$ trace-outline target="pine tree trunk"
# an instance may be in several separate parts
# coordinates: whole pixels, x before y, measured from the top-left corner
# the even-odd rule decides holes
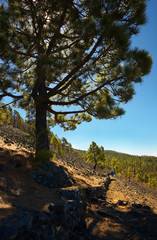
[[[43,104],[38,103],[37,105],[36,103],[36,156],[42,150],[49,150],[49,141],[48,136],[47,121],[46,117],[47,113],[46,106]]]
[[[97,160],[96,162],[95,160],[94,171],[96,171],[97,164]]]
[[[42,56],[39,56],[37,67],[37,80],[33,91],[36,108],[36,159],[37,157],[39,152],[43,150],[49,150],[48,127],[47,129],[47,106],[44,102],[44,99],[46,95],[46,88],[45,79],[46,69],[43,62]]]

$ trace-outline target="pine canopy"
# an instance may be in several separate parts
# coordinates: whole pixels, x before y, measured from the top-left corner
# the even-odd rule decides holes
[[[140,28],[146,21],[145,11],[146,7],[146,0],[121,0],[117,1],[107,0],[43,0],[42,2],[38,0],[9,0],[7,1],[1,1],[0,12],[0,98],[7,96],[11,97],[15,104],[25,109],[32,116],[36,117],[42,113],[38,110],[44,109],[48,118],[51,125],[59,124],[66,130],[75,128],[84,121],[89,121],[94,117],[98,119],[104,119],[115,118],[125,113],[121,107],[121,103],[126,103],[131,100],[134,94],[134,83],[141,83],[143,76],[149,73],[152,65],[152,59],[145,50],[131,49],[131,37],[139,32]],[[38,122],[43,122],[37,120],[36,127],[42,129]]]

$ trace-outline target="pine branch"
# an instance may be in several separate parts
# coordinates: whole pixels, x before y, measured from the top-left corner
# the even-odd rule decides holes
[[[65,47],[61,47],[59,48],[58,46],[57,50],[51,51],[51,53],[57,53],[55,52],[59,53],[57,52],[71,48],[74,44],[78,43],[81,39],[79,38],[75,41],[74,41],[68,45],[64,46]]]
[[[0,108],[4,108],[9,105],[13,103],[18,101],[20,99],[15,99],[17,100],[12,101],[9,103],[2,106],[0,106]]]
[[[46,55],[49,55],[51,53],[52,47],[53,47],[56,40],[58,36],[59,31],[60,33],[60,28],[61,28],[64,22],[66,16],[67,10],[69,3],[69,1],[67,1],[69,0],[65,1],[65,4],[64,9],[60,17],[60,21],[58,25],[58,29],[57,27],[56,32],[53,37],[52,37],[47,50]]]
[[[56,94],[57,93],[57,89],[58,91],[62,86],[68,82],[67,86],[69,86],[72,82],[74,79],[73,77],[70,81],[69,79],[80,70],[91,57],[95,52],[95,51],[102,41],[103,40],[103,36],[106,34],[104,32],[99,38],[97,42],[96,42],[94,46],[88,55],[84,58],[82,62],[75,67],[74,68],[60,83],[56,86],[46,95],[46,99],[47,99]]]
[[[35,17],[36,15],[34,13],[35,8],[34,4],[32,0],[29,0],[30,6],[31,16],[32,14],[32,19],[33,29],[36,35],[37,35],[37,29],[35,23]]]
[[[105,85],[111,84],[111,83],[119,80],[123,78],[125,76],[121,76],[121,77],[109,80],[105,82],[93,90],[88,92],[85,94],[84,94],[77,98],[71,101],[67,102],[60,102],[50,101],[49,99],[48,103],[52,105],[56,105],[60,106],[58,105],[64,106],[74,104],[78,104],[79,102],[80,101],[87,97],[87,96],[92,95],[103,88]]]
[[[49,107],[46,109],[53,114],[55,115],[62,114],[64,115],[73,114],[85,113],[87,111],[85,110],[71,111],[63,111],[65,112],[59,111],[55,111]]]
[[[26,57],[38,58],[34,55],[26,52],[24,52],[14,49],[11,50],[14,51],[16,54],[25,56]]]
[[[91,66],[97,62],[102,56],[104,54],[109,51],[109,50],[112,45],[112,43],[107,47],[109,48],[104,49],[104,50],[101,54],[100,53],[96,59],[95,57],[95,60],[91,63],[89,68],[91,68]],[[67,84],[58,90],[56,94],[59,94],[69,87],[72,82],[75,78],[72,78]]]
[[[23,96],[22,95],[18,96],[12,94],[7,92],[6,90],[2,89],[1,90],[3,93],[3,97],[8,96],[14,98],[18,100],[23,98]],[[1,94],[1,96],[2,96],[2,95]]]

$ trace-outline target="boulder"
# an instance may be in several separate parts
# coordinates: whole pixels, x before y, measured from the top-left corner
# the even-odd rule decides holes
[[[74,181],[70,176],[68,172],[65,168],[61,166],[57,166],[53,163],[43,163],[41,166],[41,170],[43,171],[37,170],[38,169],[32,171],[32,175],[31,173],[33,179],[40,184],[41,184],[49,188],[65,187],[69,187],[73,185],[74,183]]]

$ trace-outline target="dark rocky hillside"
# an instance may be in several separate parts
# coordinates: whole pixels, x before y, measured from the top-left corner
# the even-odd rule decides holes
[[[34,147],[34,141],[33,137],[17,128],[15,128],[10,125],[0,125],[0,138],[1,136],[4,140],[4,142],[7,146],[11,146],[11,144],[16,144],[19,149],[22,147],[27,148],[25,149],[32,151],[33,153]]]

